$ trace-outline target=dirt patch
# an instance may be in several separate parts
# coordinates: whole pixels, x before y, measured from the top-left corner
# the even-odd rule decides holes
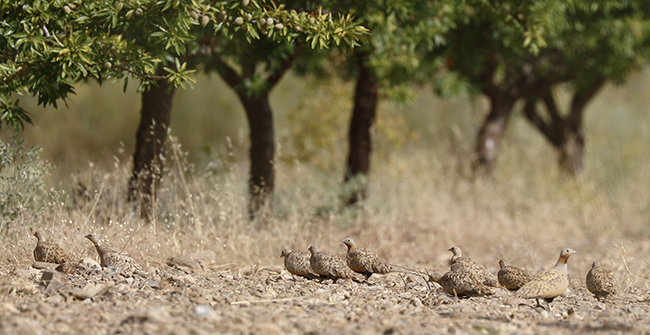
[[[105,269],[64,276],[43,283],[41,278],[52,270],[34,269],[28,264],[4,264],[0,270],[0,332],[6,334],[67,334],[92,332],[98,334],[331,334],[352,333],[359,334],[506,333],[510,334],[569,333],[599,331],[606,333],[650,333],[650,310],[647,293],[626,292],[606,301],[598,301],[585,289],[584,278],[571,277],[570,292],[552,302],[552,312],[519,304],[533,305],[534,301],[523,301],[501,288],[493,297],[462,299],[447,295],[434,283],[430,288],[418,276],[394,274],[370,277],[370,284],[345,281],[320,283],[293,276],[277,265],[261,267],[198,261],[201,267],[192,267],[160,265],[148,268],[145,275],[124,276]]]

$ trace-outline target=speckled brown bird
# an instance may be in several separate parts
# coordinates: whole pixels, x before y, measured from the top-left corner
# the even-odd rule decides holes
[[[310,266],[314,272],[326,278],[330,278],[335,282],[339,279],[352,279],[358,281],[360,280],[360,275],[350,269],[343,258],[335,254],[322,251],[316,246],[313,245],[308,248],[311,254],[310,261]]]
[[[348,250],[346,256],[347,265],[354,271],[363,275],[366,280],[373,274],[387,274],[394,271],[392,266],[381,260],[379,258],[377,254],[364,248],[357,248],[355,241],[351,238],[347,238],[340,241],[347,246]]]
[[[119,272],[124,273],[131,273],[140,268],[138,264],[129,256],[125,253],[117,251],[105,246],[100,245],[97,239],[93,234],[85,235],[85,238],[89,239],[94,245],[100,257],[100,263],[102,267],[108,267],[117,268]]]
[[[526,271],[517,267],[512,266],[508,265],[507,261],[503,259],[499,260],[500,269],[497,274],[497,277],[500,284],[509,290],[516,291],[527,283],[532,279],[531,275]]]
[[[524,285],[517,291],[517,295],[522,298],[529,299],[536,299],[537,303],[537,307],[541,307],[540,299],[544,299],[548,303],[552,302],[557,297],[563,294],[568,287],[567,264],[568,258],[577,252],[569,248],[561,250],[560,256],[556,264],[553,268],[543,271],[534,276],[531,281]]]
[[[438,283],[447,294],[455,295],[461,297],[484,296],[493,295],[494,291],[489,287],[480,282],[473,274],[466,270],[460,269],[461,270],[450,271],[442,275],[438,274],[433,274],[429,276],[430,280]]]
[[[476,262],[472,260],[468,257],[463,257],[460,247],[455,246],[449,249],[453,254],[451,261],[451,270],[456,271],[463,270],[468,272],[474,276],[481,282],[485,285],[495,287],[497,286],[497,279],[494,274],[488,271],[485,266]]]
[[[617,281],[612,271],[606,267],[601,265],[599,261],[594,261],[591,268],[588,273],[586,279],[586,283],[587,289],[597,297],[601,298],[616,294],[617,292]]]
[[[280,256],[284,258],[284,266],[291,274],[304,277],[310,279],[318,279],[321,277],[313,271],[311,267],[310,262],[311,252],[304,250],[297,250],[283,249]]]
[[[43,262],[60,264],[73,261],[63,250],[60,246],[55,243],[44,241],[43,237],[39,231],[38,231],[33,234],[37,239],[37,244],[34,250],[34,257],[37,262]]]

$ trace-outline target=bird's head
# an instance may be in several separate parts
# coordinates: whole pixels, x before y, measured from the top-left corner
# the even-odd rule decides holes
[[[345,244],[348,248],[348,250],[349,250],[356,247],[356,245],[355,241],[351,238],[346,238],[340,241]]]

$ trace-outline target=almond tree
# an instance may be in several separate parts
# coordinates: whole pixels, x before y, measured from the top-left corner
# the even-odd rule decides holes
[[[567,24],[559,38],[549,41],[549,47],[542,51],[538,57],[547,58],[554,54],[553,65],[557,70],[565,72],[564,78],[570,78],[565,82],[571,89],[571,99],[568,108],[561,108],[554,97],[552,87],[547,87],[538,94],[527,98],[523,114],[543,135],[558,152],[558,161],[560,169],[570,175],[577,175],[582,172],[586,138],[583,123],[585,107],[606,82],[623,83],[628,76],[642,67],[650,55],[650,9],[645,1],[580,1],[567,8]],[[543,102],[544,109],[537,108],[536,103],[539,100]]]
[[[606,81],[621,82],[644,63],[648,55],[648,7],[646,1],[549,1],[524,2],[502,1],[495,5],[493,11],[475,11],[476,7],[469,7],[466,16],[449,35],[448,61],[449,67],[469,82],[474,88],[487,96],[491,104],[490,110],[478,132],[473,167],[475,172],[491,173],[498,156],[499,146],[517,100],[526,99],[524,115],[558,151],[559,162],[562,169],[572,175],[581,172],[585,141],[582,121],[585,107]],[[558,84],[569,84],[573,91],[571,106],[564,117],[551,92]],[[541,100],[546,108],[546,116],[536,106],[536,100]]]
[[[54,105],[74,94],[73,83],[83,78],[92,78],[102,82],[106,80],[124,80],[125,89],[129,79],[139,81],[138,91],[143,93],[142,119],[137,134],[133,176],[129,184],[131,200],[137,199],[142,217],[150,218],[155,198],[155,190],[160,179],[164,144],[174,88],[191,84],[194,68],[207,58],[213,65],[214,50],[232,57],[214,66],[222,69],[238,52],[250,52],[249,46],[261,41],[269,55],[282,55],[277,49],[294,48],[293,43],[302,43],[312,48],[325,48],[331,44],[355,46],[359,36],[367,31],[349,16],[338,17],[286,10],[266,0],[216,1],[185,0],[83,1],[35,0],[27,1],[3,2],[0,6],[3,21],[1,26],[0,51],[0,112],[5,124],[12,126],[18,131],[32,120],[14,97],[15,93],[27,93],[38,97],[39,105]],[[272,165],[272,144],[271,155],[265,156],[262,163],[252,163],[251,184],[265,190],[265,196],[271,193],[263,183],[273,185],[272,175],[258,176],[258,165]],[[264,80],[247,67],[239,90],[253,95],[258,91],[251,85]],[[269,128],[263,111],[253,115],[252,122],[260,122]],[[255,146],[259,144],[254,136],[269,137],[258,130],[251,134]]]

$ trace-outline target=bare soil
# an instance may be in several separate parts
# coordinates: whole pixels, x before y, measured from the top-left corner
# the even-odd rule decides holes
[[[461,299],[447,295],[435,284],[428,286],[422,278],[412,275],[393,274],[371,276],[369,283],[312,281],[290,275],[281,265],[257,266],[238,264],[218,264],[207,257],[197,260],[198,267],[158,264],[148,266],[146,275],[122,276],[104,268],[56,278],[48,284],[41,280],[46,270],[32,268],[30,264],[3,264],[0,269],[0,334],[9,334],[252,334],[430,334],[434,333],[563,334],[594,332],[600,334],[633,333],[650,334],[650,310],[648,292],[635,286],[623,286],[621,294],[601,302],[586,290],[583,275],[570,270],[571,290],[551,303],[552,309],[533,308],[534,301],[521,300],[505,289],[497,289],[495,296]],[[622,278],[627,275],[617,269],[617,277]],[[436,270],[443,269],[445,265],[438,264]]]

